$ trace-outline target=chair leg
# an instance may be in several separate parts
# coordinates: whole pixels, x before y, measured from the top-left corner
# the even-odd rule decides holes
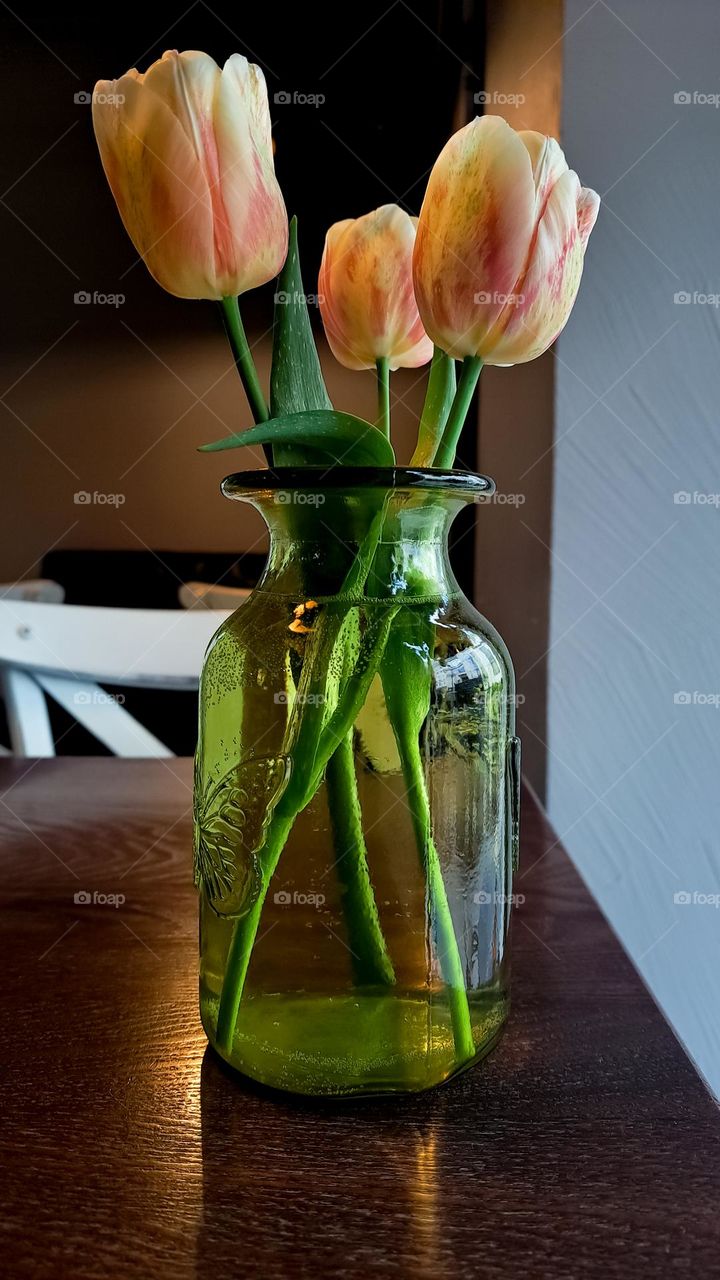
[[[28,672],[15,668],[7,667],[2,670],[2,687],[6,708],[12,753],[18,757],[55,757],[55,750],[46,700],[42,689]]]

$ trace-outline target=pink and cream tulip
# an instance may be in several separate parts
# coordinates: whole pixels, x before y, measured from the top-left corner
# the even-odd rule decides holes
[[[288,223],[283,198],[275,176],[266,85],[261,70],[239,55],[231,56],[222,69],[206,53],[168,52],[143,75],[132,69],[116,81],[98,81],[93,98],[93,122],[104,169],[128,234],[157,282],[172,294],[186,298],[218,299],[243,293],[272,279],[281,268],[287,251]]]
[[[510,365],[535,359],[550,346],[567,322],[578,291],[587,241],[596,219],[600,200],[594,191],[582,187],[556,140],[534,132],[517,132],[500,117],[484,116],[469,123],[450,139],[433,167],[419,219],[413,267],[416,298],[424,326],[433,341],[454,358],[479,357],[485,364]]]
[[[335,357],[345,367],[356,370],[374,368],[379,360],[386,360],[390,369],[421,366],[431,359],[433,349],[419,316],[412,283],[412,258],[418,220],[390,203],[358,219],[349,219],[333,224],[327,233],[319,277],[319,303],[328,342]]]

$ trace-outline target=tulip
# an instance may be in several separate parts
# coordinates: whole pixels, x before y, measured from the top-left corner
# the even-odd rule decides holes
[[[390,203],[358,219],[349,219],[333,224],[327,233],[319,276],[319,304],[328,342],[337,360],[348,369],[358,370],[374,368],[379,360],[387,361],[389,369],[421,366],[431,360],[433,348],[420,320],[412,284],[412,257],[418,220]]]
[[[416,297],[425,328],[435,343],[454,358],[475,357],[487,364],[506,365],[527,362],[545,352],[567,323],[578,290],[586,245],[598,212],[599,196],[581,186],[557,142],[536,132],[516,132],[500,117],[484,116],[469,123],[449,140],[433,167],[419,219],[413,266]]]
[[[266,85],[261,70],[239,55],[231,56],[222,69],[204,52],[169,52],[143,75],[132,69],[116,81],[98,81],[93,98],[93,122],[104,169],[127,232],[157,282],[172,294],[185,298],[224,299],[264,284],[279,272],[287,251],[288,225],[284,202],[275,176]]]

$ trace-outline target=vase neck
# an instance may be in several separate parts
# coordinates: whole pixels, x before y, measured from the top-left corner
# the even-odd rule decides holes
[[[463,501],[454,496],[399,491],[358,493],[333,490],[325,494],[294,491],[255,495],[250,499],[266,520],[270,535],[269,557],[258,590],[287,596],[297,600],[320,597],[329,598],[347,592],[350,597],[446,598],[459,590],[448,559],[448,530]]]

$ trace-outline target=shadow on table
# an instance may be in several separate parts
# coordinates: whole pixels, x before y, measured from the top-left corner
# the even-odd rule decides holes
[[[196,1275],[216,1277],[234,1265],[248,1275],[260,1268],[265,1275],[350,1273],[380,1256],[411,1260],[421,1271],[435,1269],[441,1262],[438,1134],[447,1096],[442,1090],[399,1102],[395,1099],[328,1101],[286,1095],[257,1086],[232,1072],[209,1047],[203,1058],[201,1077],[201,1115],[203,1179],[202,1215],[197,1238]]]

